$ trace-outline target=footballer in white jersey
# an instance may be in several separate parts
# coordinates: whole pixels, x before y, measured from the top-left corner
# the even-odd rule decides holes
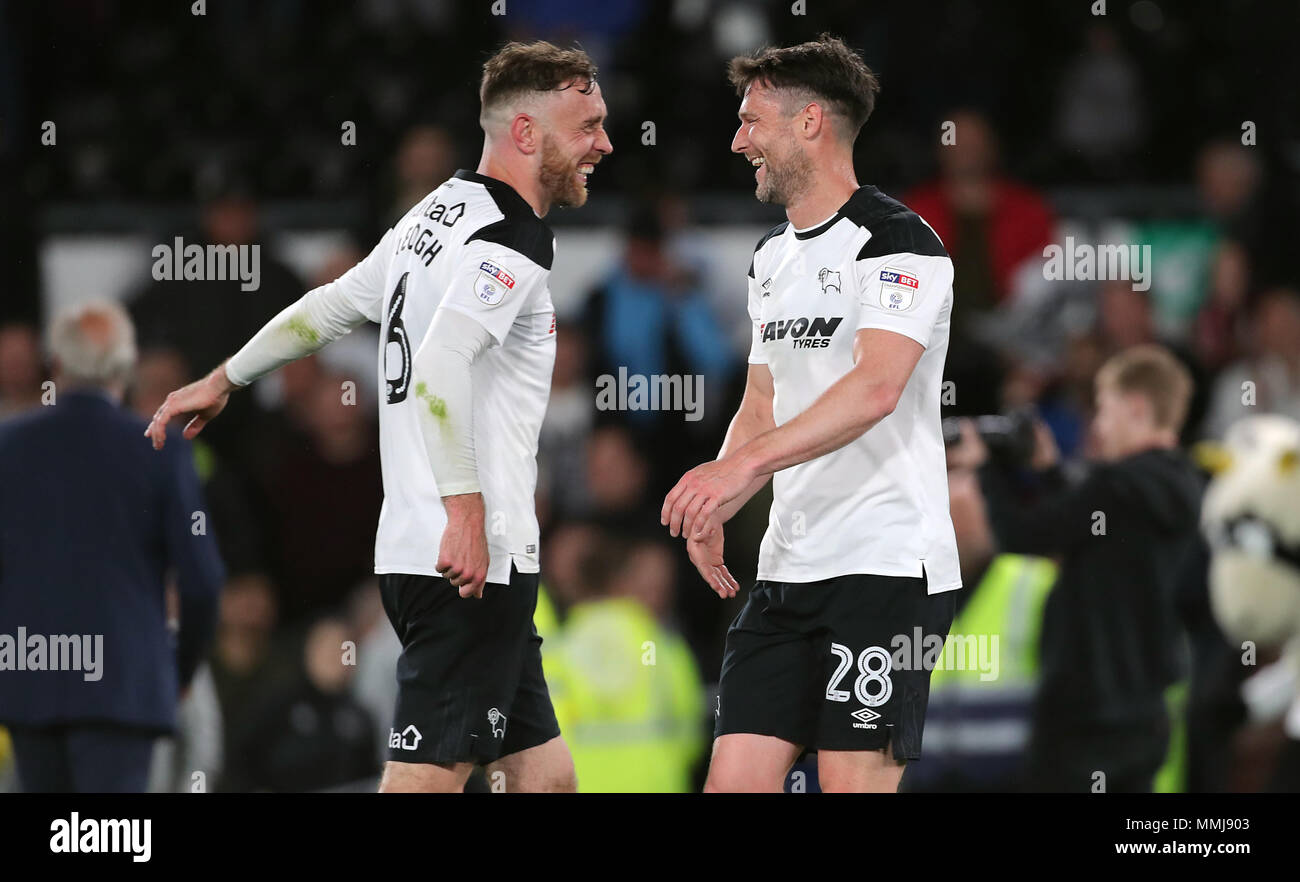
[[[790,768],[804,751],[815,751],[822,790],[896,791],[905,762],[919,758],[931,670],[924,664],[895,664],[900,639],[920,644],[908,662],[944,642],[954,616],[954,590],[961,586],[955,537],[949,514],[945,452],[940,423],[940,393],[951,322],[953,266],[938,236],[919,216],[872,186],[859,186],[853,169],[852,144],[872,109],[879,85],[859,56],[838,39],[825,36],[814,42],[733,59],[729,75],[742,100],[733,148],[754,165],[758,199],[785,205],[788,219],[758,242],[748,276],[748,311],[753,324],[747,389],[717,459],[688,472],[666,498],[661,518],[674,535],[686,535],[689,555],[707,582],[723,597],[735,596],[738,586],[723,561],[723,524],[771,478],[774,498],[760,552],[756,584],[728,633],[716,708],[715,743],[707,790],[780,790]]]
[[[583,52],[538,42],[508,44],[486,63],[480,90],[485,145],[477,171],[459,171],[407,212],[361,262],[335,281],[315,289],[279,314],[223,365],[202,380],[170,394],[146,433],[161,447],[166,423],[175,415],[194,414],[184,433],[191,438],[222,409],[230,392],[370,321],[380,323],[379,377],[380,445],[385,496],[376,536],[375,566],[386,611],[403,644],[397,667],[398,699],[381,790],[461,791],[475,763],[505,772],[511,790],[574,790],[573,763],[560,733],[542,672],[539,637],[532,622],[537,599],[540,548],[535,510],[536,454],[555,354],[555,316],[548,287],[556,240],[542,218],[552,206],[583,205],[588,177],[612,147],[604,130],[606,111],[591,61]]]

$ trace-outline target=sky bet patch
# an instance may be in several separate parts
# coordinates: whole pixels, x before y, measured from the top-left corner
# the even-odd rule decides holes
[[[886,267],[880,273],[881,288],[880,299],[880,305],[887,310],[896,311],[906,311],[913,306],[919,287],[919,281],[916,277],[897,269]]]
[[[502,302],[507,292],[514,287],[515,283],[514,277],[494,261],[485,260],[480,263],[480,272],[475,287],[475,292],[479,300],[489,306],[494,306]]]

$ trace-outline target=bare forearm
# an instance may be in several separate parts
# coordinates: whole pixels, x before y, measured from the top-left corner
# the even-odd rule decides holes
[[[770,410],[760,414],[757,409],[747,409],[742,407],[733,418],[717,458],[722,459],[741,448],[764,433],[776,427]],[[719,508],[718,514],[720,522],[724,523],[730,520],[771,478],[770,472],[755,477],[739,496]]]
[[[231,381],[228,371],[229,358],[210,372],[205,381],[210,384],[217,394],[229,393],[244,387]]]
[[[897,400],[897,393],[884,383],[872,380],[856,370],[843,377],[824,392],[807,410],[788,422],[759,435],[736,450],[735,455],[757,475],[765,479],[775,472],[819,457],[849,444],[870,429],[891,412]]]
[[[485,521],[485,504],[481,492],[472,492],[463,494],[445,495],[442,499],[450,523],[456,523],[483,528]]]

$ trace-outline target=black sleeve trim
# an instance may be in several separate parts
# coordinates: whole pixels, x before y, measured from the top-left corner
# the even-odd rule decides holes
[[[781,223],[770,230],[759,240],[755,247],[754,252],[755,256],[760,249],[771,239],[784,233],[786,229],[789,225],[788,221]],[[754,261],[751,257],[751,263],[749,267],[748,274],[749,278],[755,278]]]
[[[938,237],[917,214],[909,213],[892,217],[869,228],[872,234],[857,255],[857,260],[882,257],[893,254],[908,253],[923,256],[948,256],[946,250]]]
[[[519,253],[548,271],[551,270],[554,254],[554,239],[549,227],[535,219],[505,217],[501,220],[483,227],[474,233],[467,239],[467,243],[478,240],[501,245]]]

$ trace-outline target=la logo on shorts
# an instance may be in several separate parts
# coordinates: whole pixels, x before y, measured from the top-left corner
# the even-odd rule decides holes
[[[887,267],[881,270],[879,278],[881,282],[880,305],[884,308],[893,311],[906,311],[913,306],[919,287],[919,280],[914,276],[900,270]]]
[[[423,737],[416,726],[411,723],[400,733],[391,727],[388,744],[389,749],[416,750]]]
[[[502,302],[505,296],[515,285],[515,278],[498,263],[491,260],[485,260],[480,262],[479,273],[474,286],[475,293],[479,300],[489,306],[495,306]]]

